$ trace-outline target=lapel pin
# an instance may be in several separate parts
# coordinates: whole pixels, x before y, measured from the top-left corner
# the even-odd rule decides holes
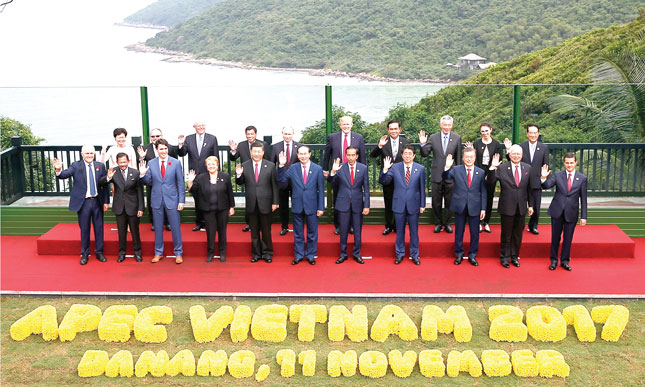
[[[480,173],[477,171],[474,173],[477,175]]]
[[[577,178],[576,176],[576,180],[579,180],[578,176]]]
[[[417,172],[417,169],[415,167],[414,172]]]

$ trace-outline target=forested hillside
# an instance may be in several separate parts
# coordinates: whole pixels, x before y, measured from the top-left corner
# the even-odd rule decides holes
[[[155,25],[171,27],[183,21],[200,14],[223,0],[158,0],[124,19],[126,23],[140,24]]]
[[[147,41],[150,46],[192,53],[199,57],[210,57],[221,60],[273,67],[328,69],[398,78],[436,78],[453,79],[469,74],[446,67],[446,63],[457,63],[457,58],[473,52],[494,62],[510,60],[522,54],[558,44],[567,39],[595,29],[633,20],[638,15],[637,8],[643,0],[576,0],[572,1],[544,0],[505,1],[499,0],[328,0],[227,0],[216,5],[200,15],[185,21]]]

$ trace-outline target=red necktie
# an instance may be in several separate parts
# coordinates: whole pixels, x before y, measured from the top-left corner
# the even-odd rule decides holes
[[[572,174],[570,173],[567,175],[569,176],[568,179],[568,190],[571,191],[572,187]]]
[[[286,145],[286,153],[287,165],[290,165],[290,145],[288,142]]]
[[[347,162],[346,153],[346,149],[348,146],[348,134],[346,133],[345,135],[342,152],[343,162]]]
[[[257,184],[258,180],[259,174],[258,169],[258,165],[259,164],[255,163],[255,180]]]
[[[165,161],[162,161],[161,170],[161,176],[163,180],[165,177],[166,168],[165,167]]]
[[[468,186],[469,188],[471,187],[472,179],[471,170],[469,167],[467,170],[467,180]]]
[[[354,167],[350,167],[350,179],[351,185],[354,185]]]
[[[516,185],[518,188],[520,185],[520,179],[519,170],[519,166],[514,166],[515,168],[514,176]]]
[[[303,184],[306,185],[307,181],[307,174],[306,167],[307,166],[303,165]]]
[[[408,166],[406,170],[406,176],[405,174],[406,181],[406,185],[408,185],[410,180],[410,167]]]

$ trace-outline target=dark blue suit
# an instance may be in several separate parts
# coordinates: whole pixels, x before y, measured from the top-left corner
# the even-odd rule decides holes
[[[109,203],[109,191],[99,184],[99,180],[106,175],[105,164],[94,161],[92,163],[92,171],[94,178],[94,185],[96,189],[96,196],[93,198],[86,198],[86,193],[88,188],[87,173],[87,164],[83,159],[72,163],[70,167],[60,172],[56,177],[59,179],[66,179],[71,177],[73,180],[73,186],[70,194],[69,209],[73,211],[77,212],[79,225],[81,233],[81,256],[89,256],[90,234],[92,223],[94,228],[95,244],[95,253],[102,253],[104,242],[103,219],[103,204]]]
[[[458,256],[464,256],[463,241],[463,236],[465,229],[466,218],[468,218],[469,229],[470,233],[470,246],[468,254],[469,258],[477,256],[479,241],[479,235],[480,213],[486,210],[487,199],[486,176],[484,170],[475,166],[472,167],[471,182],[471,187],[468,186],[466,166],[459,165],[443,172],[443,179],[452,179],[454,182],[454,189],[452,199],[450,205],[450,211],[454,212],[455,232],[455,254]]]
[[[151,193],[151,204],[155,229],[155,256],[162,256],[164,248],[163,235],[164,228],[163,223],[165,213],[171,227],[172,236],[175,256],[179,256],[183,255],[182,239],[180,225],[180,217],[177,208],[179,203],[185,203],[185,191],[183,171],[180,161],[169,156],[166,160],[167,164],[164,178],[161,177],[160,158],[155,158],[148,163],[149,171],[140,179],[144,184],[152,186]]]
[[[328,179],[338,192],[334,208],[339,212],[340,240],[340,257],[347,257],[347,242],[350,225],[354,228],[354,240],[353,257],[357,258],[361,258],[361,249],[363,216],[362,212],[364,208],[370,208],[370,203],[368,169],[366,165],[356,162],[354,168],[354,184],[351,183],[350,168],[349,163],[343,163],[335,175],[329,175]]]
[[[417,163],[413,162],[410,171],[410,179],[409,184],[406,184],[405,173],[405,164],[401,162],[393,165],[385,175],[382,171],[378,183],[385,184],[394,183],[394,191],[392,209],[395,214],[395,219],[397,231],[395,250],[397,259],[405,256],[405,224],[408,223],[410,232],[410,256],[413,258],[419,258],[419,250],[418,223],[420,212],[420,208],[426,206],[426,176],[424,167]]]
[[[572,186],[572,190],[568,190],[567,174],[566,170],[557,172],[553,176],[548,178],[542,185],[543,188],[548,189],[555,186],[556,190],[548,211],[548,213],[551,217],[552,230],[551,249],[550,257],[551,263],[557,264],[558,260],[558,250],[562,233],[563,235],[562,248],[560,262],[562,265],[570,263],[570,252],[572,240],[578,217],[579,210],[581,219],[587,219],[587,180],[586,176],[576,171],[573,177]]]
[[[293,218],[294,232],[294,260],[299,261],[305,258],[312,263],[317,252],[318,230],[318,222],[317,211],[324,211],[324,179],[321,167],[314,163],[310,162],[307,172],[307,179],[306,186],[303,182],[303,170],[301,162],[294,164],[290,167],[282,167],[278,168],[277,180],[283,189],[290,184],[292,192],[292,204],[291,209]],[[307,242],[305,251],[304,228],[305,221],[307,225]]]

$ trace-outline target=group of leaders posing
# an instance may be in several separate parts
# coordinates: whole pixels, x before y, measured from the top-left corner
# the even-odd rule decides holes
[[[542,189],[557,187],[548,211],[553,226],[549,269],[555,270],[558,263],[569,271],[570,251],[574,231],[580,213],[580,225],[585,226],[587,215],[587,178],[577,170],[576,153],[565,153],[563,170],[550,175],[548,146],[539,141],[539,126],[527,125],[527,141],[518,145],[505,138],[502,144],[491,137],[492,127],[487,122],[480,125],[481,138],[473,143],[462,143],[460,136],[452,131],[453,117],[443,116],[439,123],[441,130],[429,136],[423,130],[418,134],[422,157],[432,155],[431,174],[432,209],[435,221],[434,232],[454,233],[455,265],[466,259],[476,267],[480,232],[491,232],[489,224],[496,185],[500,184],[498,210],[501,216],[500,261],[505,268],[518,267],[526,214],[530,217],[527,231],[537,235]],[[184,208],[186,184],[195,199],[196,223],[193,232],[205,228],[207,240],[207,261],[226,260],[226,235],[228,220],[235,212],[231,176],[220,170],[217,137],[207,133],[203,122],[195,122],[195,135],[179,136],[177,147],[171,146],[158,128],[151,131],[151,143],[137,149],[125,145],[127,132],[124,128],[114,129],[115,145],[101,151],[101,162],[95,161],[95,148],[85,144],[81,151],[82,158],[63,170],[61,160],[53,160],[57,179],[73,178],[69,208],[77,213],[81,234],[81,265],[88,263],[91,225],[94,229],[96,258],[103,263],[103,212],[108,210],[111,196],[108,186],[112,185],[112,209],[116,216],[119,239],[118,263],[125,260],[127,232],[131,232],[135,261],[142,262],[139,222],[144,212],[143,185],[149,185],[147,203],[155,236],[154,264],[164,257],[163,230],[171,231],[176,264],[184,262],[179,212]],[[294,128],[282,128],[283,141],[270,145],[257,138],[257,130],[253,125],[244,129],[247,140],[239,143],[229,141],[229,160],[242,160],[235,167],[235,182],[245,186],[245,231],[251,231],[251,262],[272,261],[273,251],[271,232],[272,213],[279,209],[282,235],[287,235],[290,212],[293,219],[294,245],[293,266],[304,259],[314,266],[317,252],[318,218],[324,214],[325,179],[331,183],[333,191],[335,235],[340,235],[340,256],[335,263],[340,264],[349,259],[348,234],[355,235],[351,258],[361,265],[362,228],[363,218],[371,209],[366,147],[362,135],[352,131],[352,117],[346,116],[339,119],[340,131],[328,136],[321,167],[312,162],[310,148],[293,140]],[[389,121],[387,134],[382,137],[369,156],[381,159],[379,182],[383,187],[385,210],[385,228],[382,234],[396,233],[394,264],[400,264],[406,255],[405,236],[406,224],[410,234],[408,257],[418,266],[420,262],[418,222],[426,207],[426,172],[424,166],[415,162],[416,149],[401,133],[401,122]],[[190,170],[185,178],[178,156],[187,156]],[[470,244],[467,254],[462,244],[466,223],[470,233]]]

